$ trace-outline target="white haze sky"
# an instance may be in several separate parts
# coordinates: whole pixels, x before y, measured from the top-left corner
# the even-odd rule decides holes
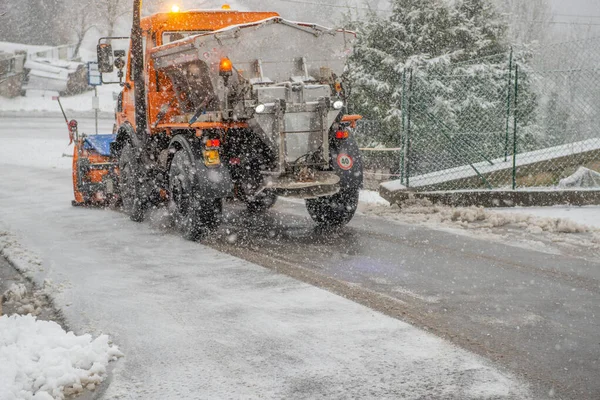
[[[349,5],[355,14],[358,8],[370,7],[374,9],[386,10],[388,4],[388,0],[244,0],[144,0],[144,8],[148,11],[168,11],[173,4],[178,4],[183,9],[220,8],[225,3],[230,4],[233,9],[248,10],[277,11],[285,18],[300,21],[312,22],[328,26],[335,26],[340,24],[342,13],[347,12]],[[558,23],[552,24],[553,30],[556,34],[552,40],[561,41],[568,38],[567,31],[573,28],[565,23],[590,24],[597,24],[592,26],[576,25],[576,36],[600,36],[600,0],[551,0],[554,15],[552,20]],[[128,35],[131,21],[121,21],[118,33]],[[95,34],[89,34],[83,46],[94,51],[96,38],[91,38]],[[581,15],[576,17],[558,14]],[[590,18],[594,15],[598,18]]]
[[[552,0],[552,6],[556,13],[567,14],[599,15],[600,15],[600,2],[597,0]]]
[[[388,2],[384,0],[300,0],[296,3],[286,0],[232,0],[228,2],[235,8],[251,10],[271,10],[279,12],[283,16],[290,19],[300,19],[323,24],[334,24],[339,21],[341,13],[347,10],[343,6],[358,7],[371,7],[377,9],[385,9]],[[600,4],[600,0],[551,0],[554,14],[571,14],[582,15],[582,17],[569,17],[562,15],[555,15],[554,20],[561,22],[571,22],[600,23]],[[179,0],[185,8],[202,8],[204,4],[217,8],[228,1],[208,0]],[[170,0],[153,0],[162,4],[167,9],[171,3]],[[587,16],[595,16],[599,18],[587,18]],[[329,6],[334,5],[338,7]]]

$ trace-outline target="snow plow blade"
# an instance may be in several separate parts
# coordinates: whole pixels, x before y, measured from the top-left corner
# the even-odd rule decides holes
[[[72,167],[73,175],[74,200],[72,206],[101,206],[108,205],[117,199],[117,164],[111,154],[110,146],[116,139],[116,135],[110,134],[88,136],[83,135],[75,142]]]

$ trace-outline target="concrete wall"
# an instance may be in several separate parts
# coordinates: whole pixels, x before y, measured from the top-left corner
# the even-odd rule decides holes
[[[578,167],[593,163],[600,161],[600,150],[596,149],[585,152],[583,152],[573,155],[568,155],[547,160],[541,161],[518,167],[516,176],[518,187],[542,186],[553,186],[557,184],[559,180],[573,173]],[[450,180],[437,184],[422,186],[414,189],[420,191],[443,191],[463,189],[488,189],[481,178],[477,176]],[[493,188],[502,188],[510,187],[512,180],[512,169],[506,169],[504,170],[481,174],[486,178]]]

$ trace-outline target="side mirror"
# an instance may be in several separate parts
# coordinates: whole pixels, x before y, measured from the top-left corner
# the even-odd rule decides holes
[[[114,69],[113,65],[112,60],[113,53],[111,44],[105,43],[101,43],[97,45],[97,49],[98,69],[101,73],[111,73]]]

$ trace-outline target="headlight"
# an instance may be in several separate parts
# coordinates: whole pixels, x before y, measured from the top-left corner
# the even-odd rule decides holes
[[[255,111],[257,113],[263,113],[265,110],[265,106],[264,104],[260,104],[256,106]]]
[[[339,100],[338,100],[333,103],[333,108],[336,110],[340,110],[344,105],[343,101]]]

